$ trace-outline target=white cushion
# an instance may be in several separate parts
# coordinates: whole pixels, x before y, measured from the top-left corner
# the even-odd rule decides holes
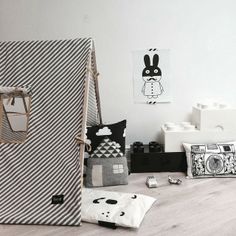
[[[120,226],[138,228],[140,225],[146,213],[157,199],[147,196],[140,194],[129,193],[113,192],[100,190],[88,189],[84,188],[82,194],[82,221],[94,223],[98,223],[98,221],[102,221],[106,222],[113,223]]]

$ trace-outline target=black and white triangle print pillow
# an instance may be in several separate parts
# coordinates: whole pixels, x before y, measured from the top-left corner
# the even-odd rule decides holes
[[[120,144],[113,141],[106,136],[101,142],[96,149],[95,149],[91,155],[92,158],[113,158],[120,157],[124,156],[124,152],[123,154],[120,149],[121,148]]]
[[[111,154],[113,149],[116,156],[118,151],[118,156],[120,156],[121,152],[124,156],[125,152],[125,148],[126,126],[126,120],[124,120],[117,123],[104,125],[99,125],[95,126],[87,127],[87,139],[90,143],[92,148],[90,153],[88,154],[101,154],[102,147],[101,146],[102,144],[104,149],[108,147],[109,147],[111,152],[108,152]],[[108,156],[104,155],[99,157],[101,157],[111,157],[111,155],[106,155]],[[94,153],[95,149],[97,153]],[[106,154],[108,154],[107,150]]]

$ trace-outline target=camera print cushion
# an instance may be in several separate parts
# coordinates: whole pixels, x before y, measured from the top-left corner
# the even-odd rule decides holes
[[[102,225],[106,225],[107,224],[115,226],[113,227],[119,226],[136,228],[140,228],[139,227],[144,217],[147,212],[151,207],[156,200],[155,198],[147,196],[141,194],[127,193],[115,192],[99,190],[88,189],[84,188],[82,192],[82,221],[90,222]]]
[[[188,177],[193,178],[216,177],[236,177],[236,156],[235,152],[236,146],[236,142],[225,142],[227,143],[204,144],[195,144],[183,143],[186,152],[187,162],[188,167],[187,172]]]
[[[102,125],[87,127],[87,138],[90,142],[92,150],[88,153],[91,154],[94,152],[104,139],[106,137],[108,137],[111,141],[116,143],[120,150],[123,155],[122,156],[124,155],[125,151],[125,146],[126,126],[126,120],[124,120],[117,123],[112,124]]]
[[[86,187],[96,187],[116,185],[123,185],[128,184],[128,173],[127,160],[125,156],[121,156],[123,157],[109,158],[88,158],[87,162],[87,166],[85,183]]]

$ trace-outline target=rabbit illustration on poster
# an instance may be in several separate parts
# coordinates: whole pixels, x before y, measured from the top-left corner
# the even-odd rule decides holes
[[[144,95],[145,96],[150,99],[153,98],[157,98],[162,94],[164,90],[162,85],[160,81],[162,77],[162,73],[160,68],[158,66],[159,60],[159,56],[156,54],[153,55],[152,65],[151,66],[150,56],[146,54],[144,57],[145,68],[144,68],[142,73],[142,77],[144,81],[144,86],[143,84],[142,92]]]
[[[165,49],[158,50],[155,48],[142,51],[137,51],[133,52],[133,56],[134,74],[133,78],[134,80],[134,99],[136,103],[142,103],[153,104],[166,102],[170,102],[170,90],[169,67],[169,50]]]

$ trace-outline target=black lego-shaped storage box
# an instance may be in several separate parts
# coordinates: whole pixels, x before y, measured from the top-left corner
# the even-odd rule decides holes
[[[187,167],[186,158],[185,152],[164,152],[163,149],[163,145],[160,152],[150,152],[149,149],[149,145],[144,145],[144,151],[142,152],[134,152],[133,149],[133,145],[131,145],[130,153],[131,163],[131,173],[153,172],[185,172],[187,171]]]

